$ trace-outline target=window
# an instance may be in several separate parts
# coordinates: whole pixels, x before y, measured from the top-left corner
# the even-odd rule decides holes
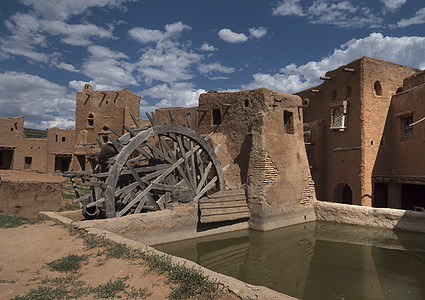
[[[285,133],[292,134],[294,134],[294,128],[293,117],[293,113],[289,111],[285,110],[284,111],[284,123]]]
[[[377,80],[374,84],[374,89],[376,97],[377,96],[382,96],[382,87],[380,82],[378,81]]]
[[[330,110],[331,108],[330,114],[331,116],[330,129],[342,131],[346,128],[346,116],[348,112],[348,101],[344,100],[344,101],[335,102],[330,104]]]
[[[32,157],[25,157],[24,160],[25,163],[24,168],[25,170],[29,170],[31,169],[32,161]]]
[[[401,140],[412,140],[413,138],[413,127],[409,126],[413,123],[413,115],[408,115],[410,116],[405,116],[400,118],[401,126]]]
[[[245,100],[245,107],[248,107],[249,105],[249,100]]]
[[[66,138],[64,137],[62,137],[62,142],[65,142],[66,140]]]
[[[333,108],[332,112],[331,121],[331,128],[343,128],[344,126],[344,118],[343,109],[340,105],[340,107]]]
[[[93,113],[91,113],[88,115],[87,122],[87,127],[93,127],[94,125],[94,117]]]
[[[221,114],[220,109],[213,109],[212,113],[213,115],[213,125],[220,125],[221,123]]]

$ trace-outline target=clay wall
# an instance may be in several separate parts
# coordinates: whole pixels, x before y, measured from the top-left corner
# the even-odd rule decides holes
[[[47,164],[46,166],[47,152],[47,138],[26,138],[24,135],[24,131],[23,127],[24,123],[24,116],[6,119],[0,119],[0,148],[1,164],[0,168],[8,168],[18,170],[31,170],[41,172],[46,172]]]
[[[416,69],[372,58],[364,57],[362,60],[362,94],[361,101],[362,110],[361,115],[362,137],[362,153],[361,176],[362,179],[361,192],[362,205],[368,206],[372,206],[372,173],[383,173],[393,164],[388,162],[388,152],[381,151],[383,157],[377,158],[380,146],[385,147],[386,142],[386,138],[381,142],[392,97],[403,84],[403,79],[416,73]]]
[[[300,106],[302,102],[300,97],[271,91],[264,88],[254,90],[226,93],[211,92],[199,95],[198,122],[200,134],[206,135],[215,130],[211,138],[212,147],[220,146],[217,155],[223,167],[229,165],[224,174],[226,185],[231,188],[238,188],[246,186],[248,202],[251,212],[250,227],[261,230],[267,230],[301,222],[314,220],[315,216],[312,207],[312,203],[315,199],[314,186],[311,178],[303,140],[302,119]]]
[[[74,151],[75,141],[75,130],[69,129],[52,128],[47,130],[48,148],[48,162],[47,160],[48,168],[48,172],[52,172],[60,170],[61,162],[57,160],[63,160],[65,165],[69,159],[70,162],[69,170],[73,169],[72,156]]]
[[[37,218],[39,211],[58,211],[61,206],[61,197],[62,187],[61,183],[45,182],[35,182],[13,181],[9,181],[3,180],[0,184],[0,212],[7,214],[32,218]]]
[[[171,111],[176,124],[188,127],[188,117],[190,114],[190,126],[192,130],[198,131],[198,114],[197,107],[175,107],[173,108],[160,108],[155,110],[155,115],[157,120],[159,124],[171,124],[171,121],[169,111]]]
[[[304,109],[305,136],[307,150],[311,158],[310,163],[312,176],[316,184],[317,199],[341,202],[341,188],[347,184],[352,190],[352,199],[360,199],[360,168],[361,152],[360,107],[361,88],[360,83],[360,60],[356,60],[348,64],[326,73],[324,82],[320,85],[296,94],[302,97],[304,102],[308,102],[308,108]],[[343,111],[345,122],[338,127],[333,122],[332,115],[337,107]]]
[[[411,138],[405,139],[405,128],[403,124],[404,117],[413,116],[412,121],[415,122],[425,117],[425,84],[421,84],[413,87],[409,84],[411,88],[407,90],[407,86],[403,86],[403,92],[394,95],[392,99],[391,106],[390,115],[389,115],[391,127],[385,135],[385,139],[391,149],[392,149],[390,158],[392,167],[390,171],[385,173],[390,175],[401,176],[423,176],[425,173],[425,165],[422,165],[420,155],[424,152],[425,138],[425,121],[420,122],[412,127],[411,132]],[[387,175],[382,173],[378,175]],[[425,75],[425,72],[420,73]]]
[[[76,117],[76,144],[97,144],[96,138],[100,138],[103,142],[107,141],[107,136],[113,135],[107,126],[112,127],[122,134],[124,131],[123,123],[129,126],[135,125],[130,116],[132,113],[137,119],[139,116],[139,107],[140,97],[127,89],[115,91],[93,91],[92,87],[87,84],[83,89],[83,91],[77,92]]]

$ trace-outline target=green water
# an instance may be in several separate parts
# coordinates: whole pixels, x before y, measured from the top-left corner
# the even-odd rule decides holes
[[[305,224],[293,226],[267,232],[260,232],[252,230],[245,230],[202,238],[154,246],[158,250],[177,256],[186,258],[210,269],[239,279],[248,283],[265,286],[285,294],[302,299],[425,299],[425,234],[371,228],[320,222],[312,222]]]

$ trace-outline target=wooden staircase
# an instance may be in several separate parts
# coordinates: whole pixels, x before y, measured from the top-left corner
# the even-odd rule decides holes
[[[199,199],[199,206],[201,214],[200,217],[200,223],[209,223],[216,222],[229,221],[247,218],[251,216],[249,208],[247,204],[245,190],[241,189],[242,190],[227,190],[218,192],[203,198]]]

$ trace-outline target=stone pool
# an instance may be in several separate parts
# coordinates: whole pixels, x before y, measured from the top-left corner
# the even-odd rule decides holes
[[[163,252],[188,259],[210,269],[236,278],[248,283],[265,286],[282,293],[301,299],[425,299],[425,234],[403,231],[332,223],[320,221],[301,224],[266,232],[262,232],[246,229],[222,234],[153,246]]]

